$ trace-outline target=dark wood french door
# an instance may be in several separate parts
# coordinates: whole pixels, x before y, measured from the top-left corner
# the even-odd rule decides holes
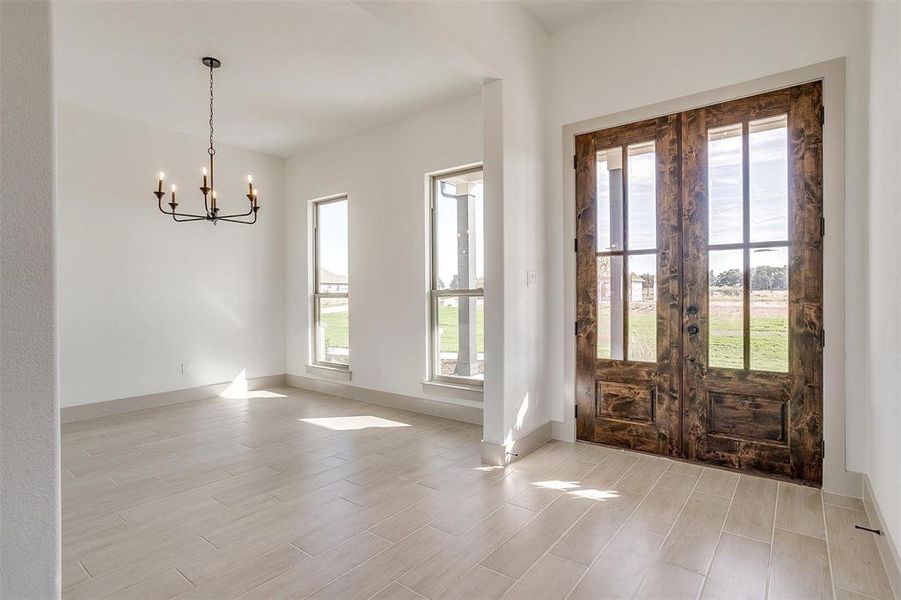
[[[775,474],[818,484],[822,477],[822,128],[821,83],[813,83],[578,136],[576,140],[577,295],[576,368],[577,435],[578,439]]]

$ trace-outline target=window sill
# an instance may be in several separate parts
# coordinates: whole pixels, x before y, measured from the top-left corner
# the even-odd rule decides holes
[[[349,368],[332,367],[320,365],[315,365],[309,364],[305,366],[307,374],[335,380],[352,380],[352,375]]]
[[[467,406],[472,406],[481,408],[483,400],[483,388],[479,386],[468,386],[470,385],[434,381],[422,381],[421,385],[423,392],[442,400]]]

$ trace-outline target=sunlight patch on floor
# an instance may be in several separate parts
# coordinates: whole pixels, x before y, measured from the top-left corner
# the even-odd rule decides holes
[[[370,415],[362,415],[358,416],[335,417],[315,418],[303,418],[297,420],[333,430],[340,431],[359,430],[373,428],[390,428],[409,427],[409,424],[382,418]]]
[[[533,486],[564,491],[580,487],[578,482],[554,480],[544,481],[532,482]]]
[[[603,490],[584,488],[580,487],[580,482],[574,481],[549,480],[533,482],[531,484],[537,487],[562,491],[573,496],[595,500],[604,500],[612,498],[617,498],[620,494],[615,490]]]
[[[272,398],[283,398],[287,397],[286,395],[265,390],[249,390],[245,370],[242,370],[232,381],[224,391],[219,396],[227,399],[239,399]]]
[[[604,500],[612,498],[616,498],[620,496],[618,492],[614,490],[581,489],[567,492],[569,494],[574,496],[596,500]]]

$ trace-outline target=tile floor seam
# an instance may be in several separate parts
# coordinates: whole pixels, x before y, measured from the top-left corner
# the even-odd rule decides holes
[[[491,547],[469,570],[476,566],[480,566],[498,574],[514,580],[515,583],[519,578],[513,578],[488,567],[481,563],[494,552],[537,518],[543,511],[548,509],[559,497],[538,511],[528,511],[533,513],[531,517],[498,543]],[[524,510],[529,510],[515,505],[513,505],[506,501],[476,523],[459,534],[458,538],[467,532],[475,528],[497,512],[509,505]],[[463,573],[437,592],[435,598],[439,596],[456,583],[466,573]],[[449,535],[455,535],[449,532],[443,532]],[[434,527],[436,530],[443,531],[440,528]]]
[[[326,583],[307,594],[304,598],[309,598],[338,579],[356,570],[375,558],[381,555],[385,552],[393,548],[418,532],[423,529],[430,527],[428,524],[425,524],[415,530],[397,541],[370,556],[363,561],[344,571],[326,582]],[[425,560],[433,555],[431,554],[423,560]]]
[[[681,516],[691,497],[700,482],[700,474],[696,480],[694,485],[688,494],[673,522],[663,539],[660,546],[654,556],[654,560],[664,562],[678,568],[693,572],[677,565],[673,565],[665,560],[661,559],[661,554],[676,524]],[[642,585],[647,577],[649,570],[643,576],[636,590],[636,595],[640,590]],[[704,575],[704,582],[701,584],[706,583],[706,575]]]
[[[584,573],[577,580],[563,600],[567,600],[578,587],[612,542],[616,537],[625,527],[631,517],[642,503],[646,499],[668,470],[668,468],[659,474],[655,480],[644,493],[620,525],[595,556],[587,567]],[[620,482],[631,470],[631,468],[618,479],[614,482],[613,486]]]
[[[78,563],[78,564],[88,577],[89,579],[93,579],[93,577],[84,564],[83,561],[80,560],[76,562]]]
[[[710,571],[716,559],[716,554],[719,549],[722,538],[725,531],[725,526],[732,508],[740,480],[740,476],[736,479],[729,505],[725,513],[718,538],[714,548],[714,550],[707,568],[707,573],[704,574],[704,580],[698,594],[698,598],[702,598],[708,583]]]
[[[174,567],[174,570],[180,574],[191,586],[196,588],[197,586],[183,573],[178,567]]]
[[[778,515],[778,510],[781,493],[780,485],[776,482],[776,499],[774,503],[773,516],[773,522],[771,532],[769,558],[767,566],[767,572],[765,592],[765,598],[769,598],[770,592],[771,576],[772,570],[775,541],[776,522]]]
[[[819,492],[821,508],[821,516],[823,523],[827,554],[827,559],[828,563],[833,600],[836,598],[836,593],[835,576],[832,561],[832,557],[833,549],[829,537],[825,511],[826,504],[825,503],[821,489]]]

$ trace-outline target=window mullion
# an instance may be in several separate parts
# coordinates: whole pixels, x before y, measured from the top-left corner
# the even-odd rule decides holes
[[[751,340],[750,331],[751,276],[750,269],[750,160],[749,137],[749,120],[743,120],[742,125],[742,202],[743,256],[743,351],[743,363],[745,371],[750,369],[750,344]]]
[[[624,147],[622,154],[622,243],[623,248],[622,299],[622,341],[623,361],[629,361],[629,301],[630,287],[629,264],[629,197],[629,154],[628,147]]]

